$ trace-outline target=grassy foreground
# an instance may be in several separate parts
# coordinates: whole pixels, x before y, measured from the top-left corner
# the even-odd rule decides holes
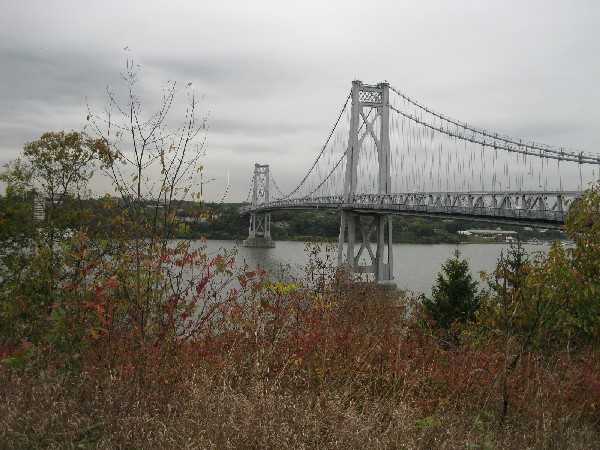
[[[218,327],[192,342],[180,343],[170,348],[141,348],[125,337],[86,352],[73,358],[59,364],[34,350],[26,369],[0,368],[0,446],[4,448],[482,448],[596,448],[600,437],[600,356],[597,351],[548,355],[526,354],[508,380],[511,406],[507,420],[500,424],[498,416],[501,400],[500,381],[505,359],[501,346],[489,341],[485,348],[468,342],[449,348],[396,302],[374,298],[378,291],[345,285],[316,296],[300,288],[272,289],[260,304],[234,304],[222,317]]]
[[[331,387],[300,393],[273,381],[254,379],[242,386],[211,378],[204,374],[196,374],[168,389],[159,384],[141,385],[118,379],[98,379],[87,374],[67,375],[42,374],[38,377],[9,376],[5,373],[1,376],[2,390],[2,425],[1,440],[6,448],[143,448],[436,448],[445,449],[468,448],[579,448],[597,448],[598,431],[572,413],[561,416],[546,414],[527,420],[515,420],[499,430],[488,415],[451,405],[438,408],[435,416],[426,416],[409,401],[383,396],[356,399],[357,392],[349,387]]]

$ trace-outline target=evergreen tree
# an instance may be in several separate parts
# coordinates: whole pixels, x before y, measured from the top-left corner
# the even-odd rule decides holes
[[[442,328],[448,330],[454,322],[464,323],[474,320],[475,314],[479,307],[482,295],[478,292],[478,284],[471,275],[469,265],[466,260],[461,260],[461,252],[457,249],[454,253],[454,257],[449,259],[442,265],[442,269],[438,274],[436,284],[432,287],[432,297],[422,297],[423,304],[428,315]]]

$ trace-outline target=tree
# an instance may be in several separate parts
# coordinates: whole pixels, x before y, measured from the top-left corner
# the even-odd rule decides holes
[[[81,253],[79,264],[94,264],[94,273],[101,278],[103,287],[110,283],[110,295],[93,301],[105,305],[110,313],[97,325],[108,338],[117,336],[133,347],[140,358],[147,357],[155,348],[167,349],[210,329],[216,321],[226,317],[223,310],[252,289],[251,277],[245,273],[234,274],[234,255],[224,251],[216,255],[207,255],[202,241],[192,241],[200,235],[188,234],[187,239],[172,241],[181,228],[173,218],[187,199],[201,199],[201,193],[193,189],[200,188],[207,119],[196,115],[200,100],[196,96],[192,82],[180,89],[175,81],[164,84],[162,98],[155,112],[148,114],[142,107],[142,101],[137,92],[140,68],[128,59],[127,69],[122,75],[122,92],[108,91],[109,105],[100,115],[89,110],[89,126],[119,157],[107,172],[121,198],[121,214],[115,219],[122,224],[120,234],[111,237],[109,258],[103,257],[103,266],[94,263],[94,252]],[[183,105],[183,119],[174,121],[170,114],[173,105]],[[88,282],[89,276],[77,279],[77,286]],[[242,288],[231,287],[232,280],[238,280]],[[180,104],[178,95],[185,93],[185,101]],[[143,358],[137,367],[141,371],[144,363]]]
[[[546,254],[540,254],[530,261],[525,258],[521,248],[511,249],[505,258],[501,258],[491,280],[491,292],[496,295],[490,296],[480,314],[479,321],[484,332],[496,332],[509,333],[512,339],[516,339],[521,349],[518,354],[531,347],[541,350],[566,349],[589,344],[596,345],[600,340],[600,200],[599,185],[595,184],[571,206],[565,222],[565,232],[572,239],[574,246],[566,246],[556,240]]]
[[[457,248],[454,253],[454,257],[449,259],[442,265],[442,269],[438,274],[436,284],[432,287],[432,297],[422,296],[422,302],[428,316],[434,320],[439,327],[449,330],[454,323],[466,323],[473,320],[480,304],[481,296],[478,292],[478,283],[471,277],[468,261],[460,259],[461,253]]]
[[[16,263],[9,265],[0,260],[0,270],[7,269],[10,276],[0,279],[0,337],[10,348],[26,342],[28,348],[42,348],[69,367],[80,364],[83,356],[114,368],[117,363],[142,375],[149,360],[167,370],[162,357],[187,340],[209,335],[217,322],[227,317],[227,309],[245,294],[255,295],[254,277],[263,277],[242,267],[234,274],[234,254],[223,252],[207,256],[203,241],[171,240],[179,228],[173,217],[185,199],[199,195],[193,192],[195,178],[204,168],[198,163],[202,157],[206,119],[198,120],[196,114],[197,101],[191,83],[184,88],[188,94],[182,123],[172,123],[168,114],[179,90],[173,82],[163,89],[162,102],[155,114],[146,115],[135,89],[138,79],[138,68],[129,62],[123,77],[126,98],[109,91],[109,105],[102,114],[88,114],[89,128],[98,135],[93,139],[82,133],[47,133],[38,141],[25,145],[24,157],[10,164],[3,176],[8,183],[8,193],[26,192],[32,185],[53,201],[43,223],[37,223],[31,237],[15,248]],[[106,197],[98,201],[73,202],[85,189],[98,164],[112,180],[121,198]],[[74,227],[68,237],[60,228],[68,223]],[[75,220],[63,221],[66,212],[79,216]],[[87,225],[91,217],[98,222],[92,227]],[[8,220],[11,216],[0,213],[0,220]],[[92,203],[97,212],[90,217]],[[233,279],[240,284],[235,288],[231,286]]]
[[[193,197],[194,179],[203,169],[199,162],[202,155],[206,121],[195,118],[196,99],[190,84],[184,89],[189,93],[183,123],[172,125],[166,119],[178,91],[174,82],[166,86],[159,111],[149,116],[142,112],[140,100],[134,90],[138,73],[130,63],[123,79],[127,90],[125,104],[117,102],[117,96],[110,92],[111,106],[101,115],[89,114],[90,128],[98,134],[96,140],[83,133],[46,133],[37,141],[25,145],[23,156],[7,166],[2,178],[8,185],[5,197],[0,198],[0,239],[4,239],[0,251],[0,364],[18,367],[35,355],[35,364],[58,364],[62,369],[77,370],[87,363],[95,370],[107,369],[112,373],[143,377],[152,374],[167,382],[177,365],[173,363],[185,341],[193,340],[201,344],[220,332],[219,323],[229,320],[235,305],[246,295],[254,297],[262,285],[263,273],[248,270],[245,266],[235,271],[235,255],[230,253],[206,254],[202,241],[170,240],[177,225],[173,217],[186,197]],[[120,199],[107,197],[97,202],[84,201],[101,210],[91,217],[98,223],[91,228],[81,214],[92,210],[73,200],[84,197],[87,185],[98,165],[111,177]],[[33,222],[29,192],[33,187],[49,200],[44,222]],[[69,236],[62,232],[67,224],[73,229]],[[28,229],[25,234],[21,223],[26,216]]]
[[[535,308],[545,313],[539,327],[538,345],[565,348],[569,348],[573,345],[597,345],[600,341],[600,183],[595,183],[570,208],[565,221],[565,232],[573,240],[574,246],[565,247],[558,242],[554,242],[547,255],[539,258],[533,262],[531,274],[527,277],[525,288],[529,302],[533,302],[529,309]]]
[[[600,339],[600,199],[599,184],[595,184],[579,199],[572,205],[566,218],[565,230],[575,245],[567,248],[560,242],[554,242],[548,252],[530,260],[520,245],[512,247],[506,256],[502,255],[490,279],[490,294],[478,315],[479,331],[485,345],[489,344],[491,336],[500,337],[503,345],[504,368],[501,379],[502,397],[500,420],[504,421],[508,414],[510,395],[508,381],[523,355],[532,351],[548,353],[557,351],[568,352],[588,346],[598,346]]]
[[[478,321],[480,326],[487,330],[501,330],[506,331],[510,330],[511,334],[516,332],[527,333],[532,324],[519,312],[524,309],[525,295],[524,288],[528,275],[531,271],[531,262],[526,252],[519,241],[515,244],[511,244],[510,248],[506,253],[502,252],[494,270],[491,274],[484,273],[484,277],[488,283],[489,289],[478,313]]]
[[[103,140],[90,138],[84,132],[45,132],[38,140],[25,144],[22,157],[6,165],[0,179],[8,184],[0,219],[4,231],[0,234],[3,239],[0,255],[1,280],[0,285],[0,325],[5,337],[38,339],[48,324],[47,319],[57,299],[58,287],[63,261],[58,245],[64,233],[60,231],[66,217],[58,213],[59,206],[70,196],[79,196],[84,192],[97,164],[105,167],[111,163],[111,154]],[[32,218],[33,192],[49,200],[43,222],[36,223]]]
[[[119,262],[119,271],[113,271],[120,281],[121,309],[127,311],[128,316],[125,320],[130,322],[137,333],[136,338],[145,346],[150,339],[150,334],[163,324],[166,312],[169,307],[169,292],[175,290],[175,298],[185,290],[181,274],[167,273],[170,268],[171,254],[186,253],[189,243],[182,242],[176,250],[169,248],[169,239],[177,232],[177,224],[172,220],[182,201],[189,197],[200,196],[191,190],[194,185],[194,179],[203,169],[199,162],[204,153],[204,139],[202,135],[206,129],[206,118],[199,120],[196,114],[198,102],[191,82],[184,88],[187,94],[184,117],[180,123],[171,121],[169,113],[179,91],[176,82],[168,82],[163,88],[163,95],[157,112],[147,115],[142,107],[142,101],[136,90],[139,80],[139,67],[128,59],[127,69],[122,75],[123,95],[108,90],[109,104],[103,114],[95,114],[90,110],[88,116],[89,126],[119,157],[107,173],[112,180],[115,189],[122,197],[122,213],[119,218],[123,225],[123,234],[112,240]]]
[[[489,334],[501,335],[504,362],[501,377],[502,402],[499,416],[500,422],[504,423],[508,413],[510,398],[508,386],[509,377],[515,369],[523,353],[531,345],[533,334],[540,323],[542,316],[540,308],[531,309],[532,302],[527,300],[524,287],[531,270],[531,264],[527,255],[520,242],[511,246],[506,255],[502,252],[494,271],[488,282],[490,288],[489,295],[482,301],[482,305],[478,313],[478,325],[480,334],[483,338],[484,345],[489,344]],[[513,343],[516,334],[521,344],[515,347]]]
[[[57,240],[61,234],[56,232],[70,223],[84,221],[71,217],[81,211],[73,208],[66,214],[58,212],[68,199],[80,199],[87,196],[87,186],[98,165],[104,169],[110,167],[117,155],[109,149],[104,140],[92,138],[83,132],[61,132],[46,132],[37,140],[24,144],[23,158],[18,158],[5,166],[5,170],[0,175],[0,180],[6,183],[7,202],[14,208],[24,201],[28,204],[26,209],[32,210],[33,195],[39,196],[42,200],[45,211],[43,222],[34,224],[38,231],[36,235],[38,248],[43,244],[50,253],[48,263],[55,266],[54,253]],[[32,223],[30,213],[25,223]]]
[[[7,191],[25,191],[33,189],[50,200],[53,209],[68,195],[80,196],[86,194],[87,184],[92,177],[98,161],[104,169],[110,166],[116,155],[110,151],[104,140],[92,138],[82,132],[69,132],[62,131],[44,133],[38,140],[25,144],[23,152],[23,159],[19,158],[5,166],[5,171],[0,175],[0,179],[8,184]]]

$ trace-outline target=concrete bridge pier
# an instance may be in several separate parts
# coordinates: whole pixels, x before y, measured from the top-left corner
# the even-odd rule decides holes
[[[242,244],[244,247],[259,248],[275,248],[277,243],[270,238],[264,238],[261,237],[257,238],[248,238],[244,240]]]
[[[270,213],[251,213],[250,218],[249,237],[243,241],[243,247],[264,248],[273,248],[277,245],[270,235]]]

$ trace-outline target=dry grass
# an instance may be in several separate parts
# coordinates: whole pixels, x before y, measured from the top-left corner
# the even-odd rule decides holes
[[[497,419],[501,398],[499,381],[503,360],[501,349],[491,342],[481,346],[463,345],[448,349],[433,335],[406,317],[405,310],[393,301],[374,301],[363,285],[360,292],[352,292],[346,287],[319,296],[302,290],[266,291],[260,303],[232,304],[231,310],[224,310],[218,327],[187,343],[142,348],[126,337],[91,341],[87,353],[77,357],[78,364],[69,366],[55,357],[42,360],[39,353],[21,369],[0,366],[0,448],[344,448],[468,449],[531,448],[535,449],[596,448],[600,438],[600,361],[596,349],[574,355],[524,355],[508,382],[511,402],[507,421],[501,425]]]
[[[160,380],[133,381],[110,377],[100,378],[86,373],[58,375],[54,372],[43,372],[36,375],[1,370],[0,375],[0,447],[5,448],[405,448],[537,448],[542,449],[597,448],[600,433],[570,413],[558,418],[549,415],[497,426],[492,414],[456,408],[451,405],[438,409],[435,415],[425,416],[417,408],[394,396],[365,397],[348,388],[298,391],[288,389],[277,381],[259,377],[239,383],[226,376],[210,376],[200,371],[190,371],[191,375],[172,385]]]

